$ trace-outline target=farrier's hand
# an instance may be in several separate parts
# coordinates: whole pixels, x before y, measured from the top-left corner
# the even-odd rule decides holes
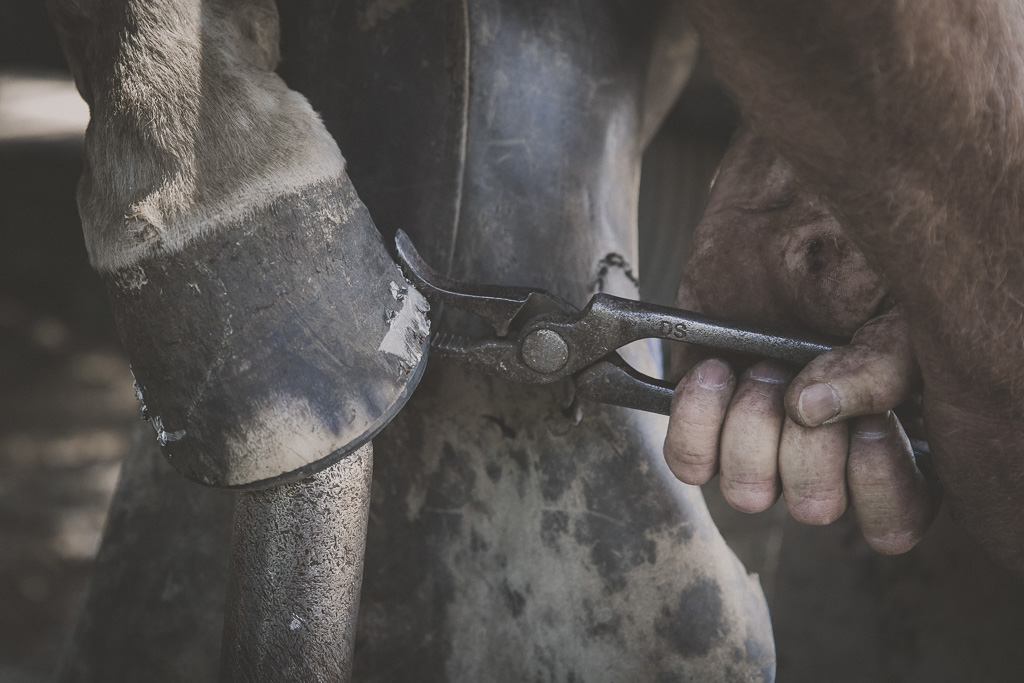
[[[820,356],[794,376],[795,370],[777,362],[717,357],[698,347],[682,347],[673,362],[678,373],[686,372],[676,390],[665,447],[666,461],[680,481],[703,485],[717,473],[725,499],[739,511],[758,512],[770,507],[782,492],[793,517],[807,524],[829,524],[852,504],[868,543],[879,552],[894,554],[908,550],[920,539],[934,515],[935,498],[915,462],[903,428],[891,411],[912,396],[919,376],[903,317],[888,299],[885,281],[870,268],[861,253],[843,235],[835,219],[818,200],[800,187],[786,165],[758,136],[746,130],[737,135],[721,167],[705,215],[697,229],[679,295],[679,306],[736,322],[854,337],[851,344]]]

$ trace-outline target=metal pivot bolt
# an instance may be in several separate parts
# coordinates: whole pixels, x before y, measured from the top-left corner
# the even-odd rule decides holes
[[[548,374],[559,370],[564,367],[568,359],[568,347],[564,339],[556,331],[541,329],[530,333],[523,342],[521,347],[523,361],[530,368],[538,372]]]

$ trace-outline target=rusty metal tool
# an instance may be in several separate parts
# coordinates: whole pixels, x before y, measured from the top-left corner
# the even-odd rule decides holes
[[[429,301],[446,304],[478,315],[493,327],[496,336],[483,339],[468,339],[451,335],[436,335],[432,340],[430,353],[486,373],[527,384],[547,384],[570,377],[579,398],[668,415],[673,393],[674,385],[645,375],[628,365],[616,350],[630,342],[650,338],[689,343],[776,359],[802,366],[840,341],[822,338],[792,337],[754,328],[734,325],[684,310],[638,302],[602,293],[596,294],[582,310],[542,289],[467,283],[448,278],[431,268],[419,255],[407,234],[399,230],[396,239],[397,255],[405,273]]]

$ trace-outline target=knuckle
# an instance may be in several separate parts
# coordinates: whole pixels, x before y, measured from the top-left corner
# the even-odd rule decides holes
[[[665,441],[664,456],[669,468],[677,478],[687,484],[702,485],[711,479],[717,470],[717,443],[706,439],[696,442],[692,440],[670,438]]]
[[[850,411],[856,411],[861,414],[869,412],[874,413],[892,409],[906,399],[911,389],[913,368],[906,368],[901,364],[893,364],[892,359],[883,357],[871,360],[863,366],[855,369],[848,375],[839,379],[836,384],[840,387]]]
[[[676,478],[687,484],[700,486],[708,482],[713,477],[716,472],[715,460],[695,460],[677,459],[670,457],[666,457],[666,461],[670,469]]]
[[[677,432],[684,435],[689,434],[701,434],[712,431],[716,432],[720,429],[721,423],[721,416],[716,413],[706,412],[708,413],[700,412],[702,413],[683,415],[674,418],[674,427]]]
[[[681,423],[679,424],[671,425],[666,437],[665,448],[666,453],[678,454],[683,453],[699,456],[703,459],[714,458],[718,448],[718,437],[720,428],[719,424],[697,423]]]
[[[665,457],[673,471],[677,473],[682,472],[693,475],[699,476],[705,471],[713,468],[717,463],[717,458],[712,453],[683,449],[666,449]]]
[[[752,426],[764,423],[771,424],[781,421],[784,415],[784,408],[779,397],[769,396],[749,392],[736,401],[729,409],[727,417],[731,423],[746,423]]]
[[[689,386],[681,390],[677,390],[672,400],[670,408],[670,417],[673,422],[683,424],[692,423],[700,425],[720,420],[723,409],[723,400],[713,391],[700,390],[694,386]]]

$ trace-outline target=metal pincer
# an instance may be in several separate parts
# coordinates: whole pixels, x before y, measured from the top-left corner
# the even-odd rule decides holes
[[[419,255],[408,236],[399,230],[396,240],[397,255],[407,276],[430,302],[444,303],[480,316],[494,328],[495,337],[475,340],[441,334],[432,339],[432,354],[481,371],[521,383],[544,384],[572,378],[578,397],[668,415],[674,387],[666,382],[643,374],[628,365],[615,350],[637,340],[655,338],[746,353],[801,365],[833,347],[835,340],[806,337],[791,337],[751,327],[736,326],[688,311],[629,300],[602,293],[596,294],[582,310],[542,289],[466,283],[450,279],[432,269]]]

